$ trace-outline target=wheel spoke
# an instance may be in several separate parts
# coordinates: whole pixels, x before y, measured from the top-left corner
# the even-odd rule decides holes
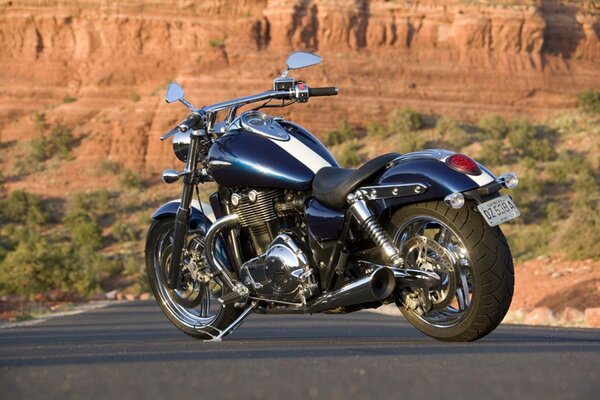
[[[463,306],[461,306],[461,310],[463,310],[469,307],[470,303],[469,289],[466,275],[461,271],[460,273],[460,277],[462,288],[458,289],[457,290],[457,296],[459,296],[459,305],[460,303],[464,304],[464,308]],[[460,299],[459,292],[459,290],[462,297],[462,302]]]

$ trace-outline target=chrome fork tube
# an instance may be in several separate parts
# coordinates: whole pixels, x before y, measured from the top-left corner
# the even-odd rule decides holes
[[[172,289],[176,289],[178,284],[181,271],[181,257],[185,243],[185,237],[187,233],[190,211],[189,207],[193,196],[193,184],[192,175],[195,171],[197,167],[197,159],[201,138],[205,131],[194,131],[191,135],[190,148],[188,159],[186,164],[181,201],[176,214],[175,221],[171,259],[167,279],[167,286]]]

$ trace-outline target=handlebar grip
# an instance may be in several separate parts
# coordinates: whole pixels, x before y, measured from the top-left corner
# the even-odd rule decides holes
[[[310,88],[309,95],[312,96],[334,96],[339,94],[339,89],[336,87],[320,87],[316,88]]]
[[[194,129],[202,120],[202,118],[200,114],[193,112],[188,115],[188,116],[178,127],[181,132],[184,132],[190,129]]]

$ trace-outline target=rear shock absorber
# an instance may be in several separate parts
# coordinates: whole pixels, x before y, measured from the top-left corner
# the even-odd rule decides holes
[[[386,257],[386,261],[394,265],[392,266],[398,267],[402,265],[403,261],[399,254],[399,251],[393,243],[390,237],[376,219],[375,215],[371,212],[366,203],[362,192],[359,190],[354,193],[347,194],[347,200],[350,205],[349,209],[354,216],[359,222],[365,231],[377,246],[381,248]]]

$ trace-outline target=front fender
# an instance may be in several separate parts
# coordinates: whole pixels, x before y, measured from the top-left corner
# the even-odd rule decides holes
[[[376,180],[374,184],[379,185],[418,183],[425,185],[428,189],[420,194],[376,200],[376,208],[380,211],[393,207],[435,200],[441,200],[449,194],[456,192],[464,193],[488,185],[496,180],[495,176],[483,166],[479,165],[482,171],[482,175],[476,176],[468,175],[454,170],[447,165],[443,156],[434,157],[429,153],[421,153],[417,152],[403,156],[389,168],[384,171]],[[448,152],[443,155],[453,153]]]
[[[205,235],[215,219],[212,207],[206,203],[193,200],[191,206],[191,213],[189,221],[189,230],[196,230],[200,229]],[[173,201],[166,203],[161,206],[153,213],[151,218],[154,220],[171,217],[175,218],[178,208],[180,204],[180,200],[173,200]],[[230,262],[223,239],[220,236],[216,241],[215,247],[217,259],[230,270],[233,271],[233,266]]]

